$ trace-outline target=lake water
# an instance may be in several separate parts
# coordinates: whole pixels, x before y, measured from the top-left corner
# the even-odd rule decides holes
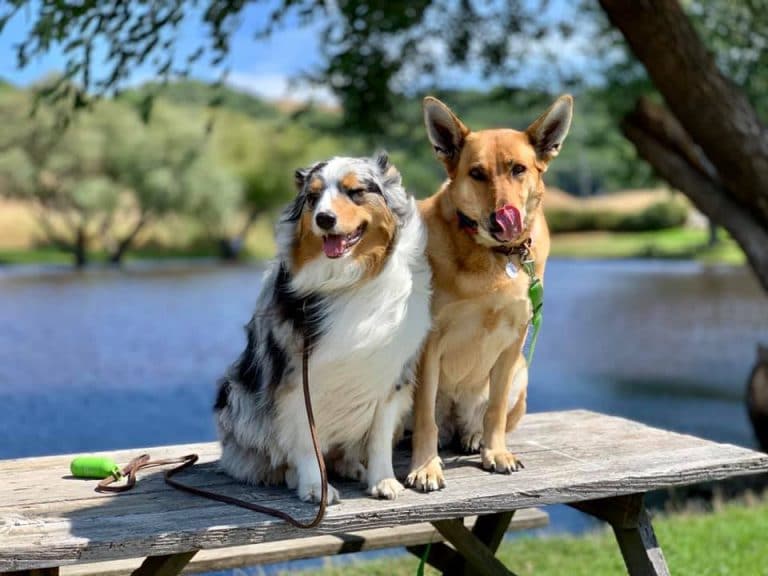
[[[20,269],[0,271],[0,459],[29,456],[205,441],[215,439],[211,410],[215,382],[245,344],[242,327],[249,318],[259,288],[261,271],[258,267],[221,267],[214,265],[135,266],[127,271],[57,272]],[[743,403],[744,391],[758,341],[768,342],[768,299],[745,268],[708,267],[686,262],[620,261],[609,262],[553,261],[548,266],[544,323],[531,375],[529,411],[588,408],[719,441],[754,446]],[[579,530],[590,525],[581,515],[564,508],[552,508],[552,530]]]

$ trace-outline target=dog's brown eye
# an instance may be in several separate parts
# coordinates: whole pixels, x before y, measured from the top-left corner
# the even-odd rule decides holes
[[[306,197],[306,204],[309,209],[314,209],[319,199],[320,194],[314,193],[309,193]]]
[[[354,189],[350,189],[346,191],[349,198],[355,202],[362,201],[365,190],[361,188],[356,188]]]
[[[469,170],[469,176],[473,179],[479,181],[486,181],[486,175],[482,168],[474,167]]]
[[[522,174],[527,170],[526,166],[525,166],[521,164],[514,164],[511,171],[514,176],[518,176]]]

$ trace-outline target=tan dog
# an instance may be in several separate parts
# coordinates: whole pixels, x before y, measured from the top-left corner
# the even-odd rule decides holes
[[[438,440],[449,441],[456,434],[465,451],[480,451],[485,470],[510,473],[522,465],[506,448],[505,435],[516,426],[526,411],[527,367],[522,352],[532,311],[528,291],[530,281],[521,264],[519,253],[530,237],[530,253],[535,262],[535,274],[542,279],[549,250],[549,233],[541,205],[545,189],[542,177],[549,163],[558,153],[570,127],[573,103],[571,95],[562,96],[524,132],[506,129],[471,132],[442,102],[429,96],[424,102],[425,125],[431,142],[449,177],[438,192],[421,203],[420,209],[428,230],[428,255],[433,272],[432,329],[422,355],[415,398],[412,465],[406,484],[427,492],[445,486],[441,460],[438,455]]]

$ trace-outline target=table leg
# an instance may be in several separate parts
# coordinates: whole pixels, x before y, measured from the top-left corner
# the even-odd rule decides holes
[[[574,503],[571,506],[607,522],[611,525],[618,543],[626,566],[630,576],[669,576],[669,571],[661,549],[656,539],[650,518],[644,506],[642,493],[627,496],[613,497],[597,500]]]
[[[139,568],[132,573],[132,576],[178,576],[197,551],[190,552],[147,557]]]

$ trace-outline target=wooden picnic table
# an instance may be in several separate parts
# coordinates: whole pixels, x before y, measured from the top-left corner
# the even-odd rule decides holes
[[[147,558],[134,574],[178,574],[197,551],[248,545],[287,544],[287,549],[298,549],[313,541],[318,552],[329,553],[328,539],[363,541],[368,530],[392,533],[391,528],[430,522],[447,543],[431,545],[429,562],[447,574],[512,574],[494,555],[515,511],[562,502],[611,523],[630,575],[669,574],[643,503],[643,494],[652,490],[768,471],[768,454],[661,430],[627,420],[584,410],[530,414],[508,439],[510,449],[519,455],[527,468],[511,475],[490,474],[480,469],[478,456],[445,456],[447,488],[427,494],[408,491],[395,501],[377,501],[365,495],[359,484],[337,483],[344,501],[328,509],[325,520],[314,530],[304,532],[276,519],[173,490],[164,484],[161,472],[154,470],[140,476],[136,489],[119,495],[94,493],[95,482],[68,478],[69,455],[0,461],[0,572],[23,571],[27,574],[58,574],[58,567],[132,558]],[[256,488],[237,483],[215,470],[220,447],[214,443],[119,451],[109,454],[122,464],[143,451],[158,459],[198,452],[202,463],[182,475],[185,482],[275,506],[309,520],[316,507],[299,502],[286,488]],[[407,528],[391,541],[421,555],[424,551],[424,532],[409,542]],[[407,472],[408,454],[397,452],[396,467],[399,476]],[[471,516],[479,517],[470,530],[462,519]],[[316,545],[320,536],[326,546]]]

